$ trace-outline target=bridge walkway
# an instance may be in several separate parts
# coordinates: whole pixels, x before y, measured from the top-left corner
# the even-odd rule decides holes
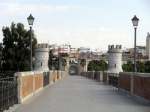
[[[146,104],[118,91],[117,89],[112,87],[108,85],[105,85],[101,82],[97,82],[96,80],[92,80],[81,76],[68,76],[47,87],[24,103],[18,106],[13,112],[150,112],[150,105]]]

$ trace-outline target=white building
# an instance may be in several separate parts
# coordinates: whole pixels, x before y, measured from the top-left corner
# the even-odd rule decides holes
[[[82,47],[78,48],[77,52],[81,53],[82,52],[90,52],[90,48],[86,47]]]
[[[68,44],[56,45],[58,44],[52,44],[54,45],[50,45],[50,49],[53,51],[54,55],[58,55],[60,53],[66,53],[75,52],[75,48],[70,48],[72,47]]]
[[[146,47],[144,46],[137,46],[136,48],[138,51],[138,53],[142,53],[142,56],[146,56]]]

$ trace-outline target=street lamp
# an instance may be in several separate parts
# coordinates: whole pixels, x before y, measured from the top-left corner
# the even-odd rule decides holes
[[[30,14],[30,16],[27,18],[29,26],[30,26],[30,71],[32,71],[32,26],[35,18],[32,16],[32,14]]]
[[[59,64],[60,58],[60,53],[58,53],[58,70],[60,70],[60,62]]]
[[[135,34],[134,45],[134,72],[138,71],[137,70],[136,67],[136,31],[138,24],[139,19],[136,17],[136,15],[132,18],[132,22],[135,30]]]

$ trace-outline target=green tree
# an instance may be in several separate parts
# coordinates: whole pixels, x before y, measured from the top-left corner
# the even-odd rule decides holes
[[[107,70],[108,66],[108,64],[103,60],[93,60],[89,62],[88,67],[88,71],[93,71],[91,70],[98,71],[102,71]]]
[[[59,56],[64,57],[69,57],[69,54],[67,53],[59,53]]]
[[[81,59],[80,64],[83,68],[86,64],[86,59]]]
[[[145,73],[145,66],[144,62],[138,61],[136,62],[137,68],[137,72]]]
[[[67,63],[66,59],[62,59],[61,62],[62,60],[62,66],[64,66],[64,68],[67,64]]]
[[[126,64],[124,63],[122,66],[123,71],[128,72],[132,72],[133,70],[133,64],[131,60],[128,60]]]
[[[18,23],[16,24],[12,22],[11,26],[9,27],[3,27],[2,30],[4,38],[3,37],[3,42],[1,46],[2,58],[3,61],[2,66],[2,70],[5,71],[25,71],[30,70],[30,31],[25,29],[24,30],[24,25],[22,23]],[[32,33],[32,50],[34,51],[37,43],[37,38],[36,40],[33,30]],[[32,57],[34,56],[34,52],[33,52],[32,53]]]
[[[144,63],[145,67],[145,71],[146,73],[150,73],[150,61],[147,61]]]

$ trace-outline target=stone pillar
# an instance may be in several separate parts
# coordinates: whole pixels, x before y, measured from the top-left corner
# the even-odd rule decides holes
[[[80,63],[82,59],[85,59],[86,61],[86,58],[79,58],[78,61],[78,75],[81,75],[82,72],[86,72],[87,70],[87,61],[84,67],[82,67]]]

